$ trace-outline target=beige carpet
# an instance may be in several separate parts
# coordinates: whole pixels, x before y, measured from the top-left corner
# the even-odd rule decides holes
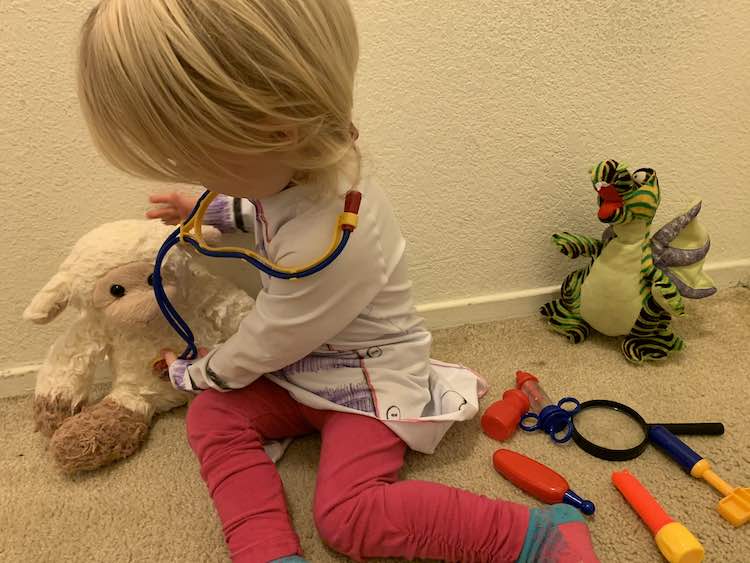
[[[109,469],[71,480],[56,473],[44,453],[44,440],[31,432],[30,403],[26,398],[0,402],[0,561],[16,562],[77,561],[116,562],[207,562],[227,560],[221,533],[183,432],[184,409],[159,418],[146,448],[134,457]],[[494,385],[484,403],[485,407],[512,383],[514,371],[520,367],[538,374],[550,396],[574,395],[580,399],[607,398],[629,403],[652,422],[722,420],[728,431],[723,437],[687,438],[694,449],[715,461],[719,474],[735,486],[750,486],[750,290],[736,287],[704,302],[690,303],[691,318],[674,323],[689,343],[689,350],[673,362],[640,368],[629,365],[619,354],[616,341],[597,337],[577,348],[546,330],[540,319],[525,319],[438,332],[435,336],[434,356],[475,367]],[[595,545],[602,562],[655,562],[662,561],[648,532],[610,484],[610,472],[626,466],[649,487],[668,512],[688,526],[704,543],[708,562],[750,562],[750,523],[737,530],[721,519],[715,508],[720,497],[709,486],[689,477],[652,447],[639,459],[625,463],[607,463],[588,456],[573,445],[554,447],[545,436],[519,434],[503,445],[541,460],[565,475],[573,488],[597,503],[598,511],[590,523]],[[501,446],[482,435],[477,420],[454,427],[445,439],[451,447],[442,447],[435,456],[409,455],[404,477],[435,480],[491,496],[537,505],[494,472],[490,462],[494,449]],[[315,437],[295,442],[280,465],[296,526],[309,559],[318,562],[343,560],[322,546],[314,531],[310,511],[319,443]]]

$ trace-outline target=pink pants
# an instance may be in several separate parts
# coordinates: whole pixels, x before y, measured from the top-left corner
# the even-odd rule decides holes
[[[356,560],[371,557],[425,558],[452,561],[513,562],[519,556],[530,516],[527,507],[476,495],[459,489],[421,481],[399,481],[398,477],[407,445],[380,421],[364,416],[332,411],[318,411],[297,403],[285,390],[263,377],[245,389],[224,393],[206,390],[192,402],[187,419],[188,439],[200,462],[202,477],[206,482],[223,525],[224,532],[233,562],[266,562],[292,554],[301,554],[299,540],[291,526],[279,472],[262,447],[263,441],[321,432],[322,444],[314,504],[314,520],[321,537],[331,548]]]

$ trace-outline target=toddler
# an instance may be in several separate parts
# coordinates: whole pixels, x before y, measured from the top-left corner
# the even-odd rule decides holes
[[[430,360],[431,337],[413,308],[404,241],[388,199],[377,186],[361,177],[356,130],[352,124],[353,86],[358,57],[357,29],[347,0],[101,0],[83,26],[79,73],[81,103],[97,146],[112,163],[125,171],[150,178],[201,185],[221,194],[212,204],[207,219],[222,230],[253,232],[258,253],[284,267],[297,267],[317,259],[328,247],[346,193],[353,188],[363,193],[358,226],[344,252],[330,265],[311,277],[290,281],[264,276],[255,307],[232,338],[197,361],[178,360],[172,352],[165,352],[173,385],[198,394],[187,415],[187,433],[222,524],[233,562],[302,561],[299,540],[290,523],[281,482],[269,447],[275,443],[314,432],[321,433],[322,444],[313,511],[319,535],[331,548],[356,560],[372,557],[426,558],[453,561],[596,561],[585,522],[575,509],[564,505],[536,510],[434,483],[398,480],[407,448],[431,454],[452,424],[475,416],[486,383],[466,368]],[[149,213],[173,224],[184,217],[194,201],[175,194],[155,201],[167,204]]]

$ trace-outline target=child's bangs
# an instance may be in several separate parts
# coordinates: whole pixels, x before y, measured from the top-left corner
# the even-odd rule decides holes
[[[78,82],[81,103],[85,117],[97,147],[112,164],[126,172],[153,179],[193,183],[196,179],[191,172],[211,164],[211,160],[199,143],[211,145],[212,130],[206,119],[197,117],[216,114],[216,108],[200,108],[202,100],[190,93],[194,88],[166,41],[156,41],[141,29],[140,38],[122,24],[123,14],[97,14],[95,10],[84,27],[79,57]]]
[[[181,140],[198,138],[199,133],[191,128],[183,121],[165,118],[174,112],[174,106],[159,108],[157,102],[138,89],[125,75],[118,76],[106,70],[106,60],[99,53],[95,60],[89,60],[82,64],[79,76],[80,99],[84,114],[97,147],[112,164],[125,172],[152,179],[183,182],[193,180],[185,177],[186,171],[195,168],[197,162],[191,162],[196,155],[196,147],[183,146]]]
[[[210,176],[227,176],[217,160],[229,155],[254,155],[275,152],[288,156],[288,164],[308,177],[338,167],[353,147],[350,132],[353,75],[356,65],[356,32],[346,2],[322,5],[329,0],[310,1],[310,13],[297,13],[297,3],[257,3],[252,0],[227,0],[221,3],[166,0],[104,0],[92,12],[84,26],[79,56],[79,86],[82,108],[97,147],[112,164],[129,173],[153,179],[191,183]]]

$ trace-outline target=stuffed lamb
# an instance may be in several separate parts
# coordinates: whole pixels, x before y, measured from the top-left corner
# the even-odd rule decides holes
[[[153,415],[186,404],[188,396],[154,373],[154,362],[165,347],[180,351],[185,347],[163,317],[153,295],[151,280],[154,258],[162,242],[172,228],[155,221],[125,220],[102,225],[82,237],[54,276],[35,297],[24,313],[24,318],[40,324],[50,322],[66,308],[74,309],[77,315],[67,330],[56,340],[38,374],[34,404],[35,428],[51,438],[50,449],[59,466],[68,473],[94,469],[131,455],[144,443]],[[234,333],[254,302],[246,293],[229,282],[211,274],[185,251],[171,253],[163,272],[166,292],[195,332],[197,343],[209,347],[225,340]],[[97,365],[108,360],[113,381],[110,393],[95,405],[86,405]]]

